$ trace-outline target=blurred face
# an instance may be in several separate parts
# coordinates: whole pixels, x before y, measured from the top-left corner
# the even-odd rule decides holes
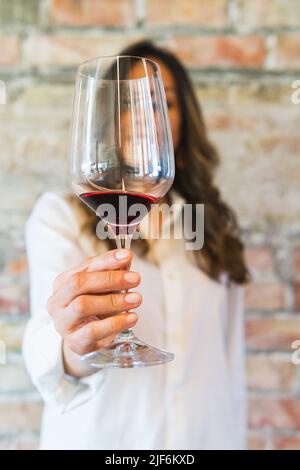
[[[173,141],[174,149],[176,151],[180,139],[181,125],[181,115],[175,81],[173,75],[165,64],[161,61],[155,58],[153,60],[160,66],[162,77],[166,95],[168,109]],[[143,66],[141,62],[138,62],[133,68],[130,74],[130,78],[134,79],[144,75],[144,70]],[[150,56],[149,59],[153,59]]]

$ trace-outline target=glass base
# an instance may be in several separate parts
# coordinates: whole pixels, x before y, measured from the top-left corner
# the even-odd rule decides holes
[[[170,361],[174,359],[174,354],[164,351],[149,345],[135,337],[135,336],[129,329],[127,333],[122,331],[108,348],[103,349],[91,352],[80,357],[81,361],[95,368],[129,368],[144,367],[162,364]]]

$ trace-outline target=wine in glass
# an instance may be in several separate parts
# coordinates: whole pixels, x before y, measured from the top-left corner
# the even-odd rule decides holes
[[[74,193],[101,218],[113,235],[119,248],[129,248],[133,234],[142,219],[148,212],[169,190],[174,180],[174,154],[165,94],[159,66],[155,61],[139,57],[124,56],[98,58],[82,63],[77,72],[70,149],[70,165],[71,181]],[[173,354],[147,344],[135,336],[131,328],[120,333],[108,347],[81,356],[81,360],[96,368],[111,367],[141,367],[164,363],[174,359]]]

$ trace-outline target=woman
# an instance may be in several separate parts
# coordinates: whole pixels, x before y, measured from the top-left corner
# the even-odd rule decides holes
[[[126,250],[110,250],[106,243],[97,239],[95,233],[96,218],[72,196],[47,193],[40,198],[29,220],[27,228],[27,242],[30,271],[32,316],[27,328],[24,341],[25,360],[33,381],[45,401],[41,438],[41,449],[239,449],[245,446],[244,346],[243,341],[243,285],[249,276],[243,259],[243,248],[234,214],[222,200],[213,182],[213,172],[218,162],[218,155],[208,140],[202,115],[186,71],[173,55],[147,42],[142,42],[128,48],[120,53],[151,58],[160,64],[167,98],[176,160],[176,176],[169,200],[179,203],[205,203],[205,219],[204,248],[188,255],[181,240],[139,240],[132,243],[136,252],[131,269],[132,253]],[[147,342],[175,353],[175,360],[162,366],[133,369],[91,369],[78,361],[78,356],[109,344],[118,332],[134,326],[138,337]],[[139,286],[138,290],[127,296],[118,291]],[[135,313],[123,314],[125,310],[135,311],[139,306],[139,319]],[[89,318],[96,314],[99,320]]]

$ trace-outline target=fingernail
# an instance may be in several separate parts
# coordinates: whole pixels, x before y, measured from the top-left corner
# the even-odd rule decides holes
[[[115,258],[118,260],[122,260],[128,258],[129,254],[129,252],[127,250],[123,249],[119,250],[115,253]]]
[[[128,303],[135,303],[139,302],[140,298],[140,294],[136,293],[130,293],[126,295],[125,300]]]
[[[130,313],[126,315],[126,322],[129,324],[131,324],[136,321],[138,317],[137,316],[135,313]]]
[[[139,275],[137,273],[131,272],[127,272],[126,274],[125,272],[124,278],[127,282],[132,283],[137,283],[139,280]]]

